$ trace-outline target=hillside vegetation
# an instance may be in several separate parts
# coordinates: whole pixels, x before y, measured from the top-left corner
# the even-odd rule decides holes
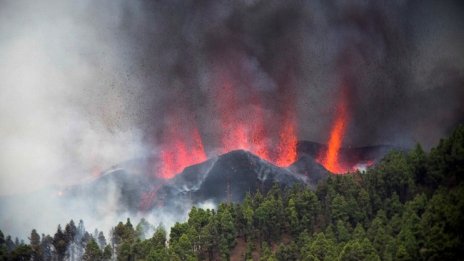
[[[169,236],[162,226],[157,227],[152,235],[146,237],[145,232],[150,225],[144,219],[134,228],[129,219],[116,225],[107,241],[102,233],[97,231],[92,234],[84,231],[82,220],[77,227],[72,220],[63,230],[60,226],[54,236],[40,235],[33,229],[28,244],[16,242],[0,233],[0,260],[62,260],[76,258],[89,260],[309,260],[464,260],[464,166],[464,126],[459,126],[448,139],[441,140],[439,145],[427,153],[418,145],[409,152],[391,152],[378,164],[365,172],[346,175],[334,175],[318,185],[316,191],[300,185],[284,189],[277,186],[266,192],[257,191],[248,195],[241,204],[223,203],[215,210],[192,208],[186,223],[176,223],[170,230]]]

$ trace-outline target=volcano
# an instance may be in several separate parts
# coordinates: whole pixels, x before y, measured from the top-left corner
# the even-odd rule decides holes
[[[214,208],[219,202],[241,202],[248,193],[254,193],[259,190],[263,195],[275,185],[285,188],[300,184],[315,190],[319,183],[334,174],[327,170],[318,160],[319,155],[325,153],[326,145],[308,141],[300,141],[297,146],[297,159],[287,166],[282,167],[248,150],[233,150],[185,167],[171,178],[164,178],[154,174],[157,169],[156,161],[160,158],[154,157],[135,159],[121,163],[77,184],[65,187],[49,187],[29,193],[0,197],[0,204],[4,206],[30,206],[30,202],[45,205],[57,223],[63,218],[83,218],[94,221],[132,217],[149,217],[170,225],[185,218],[192,206]],[[358,148],[342,147],[339,154],[341,162],[345,162],[350,166],[360,166],[364,161],[374,165],[390,150],[395,148],[391,146],[371,146]],[[4,212],[3,217],[8,219],[8,213]]]
[[[165,208],[181,210],[187,204],[199,204],[203,202],[210,202],[215,204],[226,201],[235,202],[241,202],[248,192],[253,193],[258,190],[266,193],[275,183],[283,188],[297,184],[308,184],[313,187],[322,179],[326,178],[330,174],[313,160],[307,157],[302,158],[287,168],[279,167],[247,151],[241,150],[235,150],[187,167],[180,173],[171,179],[161,179],[150,175],[151,171],[147,169],[145,174],[139,172],[134,168],[129,168],[127,163],[109,170],[91,182],[70,187],[64,191],[64,198],[84,197],[93,199],[94,209],[98,209],[101,204],[108,204],[109,199],[103,195],[118,195],[114,204],[117,212],[128,212],[135,213],[139,211],[149,211],[155,208]]]
[[[146,164],[151,160],[139,160],[121,164],[109,170],[91,182],[74,186],[65,190],[65,195],[92,198],[97,210],[100,204],[108,204],[108,198],[103,195],[118,194],[115,204],[115,210],[119,212],[127,212],[150,211],[156,208],[182,209],[187,205],[194,205],[209,202],[215,204],[222,202],[241,202],[247,193],[253,193],[259,189],[263,194],[276,184],[283,188],[299,184],[304,184],[314,189],[320,181],[333,174],[325,168],[318,160],[319,156],[327,150],[327,145],[309,141],[300,141],[297,147],[298,159],[287,167],[280,167],[248,151],[242,150],[234,150],[187,167],[170,179],[165,179],[151,175],[153,170],[149,168],[152,164]],[[400,148],[382,145],[350,148],[350,147],[341,148],[339,154],[340,161],[353,170],[362,170],[376,163],[391,150]],[[100,196],[95,196],[96,192]]]
[[[283,187],[291,186],[297,183],[304,183],[308,182],[308,177],[291,171],[290,169],[279,167],[247,151],[241,150],[235,150],[202,163],[185,168],[183,172],[167,182],[162,188],[158,190],[158,200],[169,205],[171,199],[177,199],[188,200],[195,204],[205,201],[211,201],[215,203],[226,201],[239,202],[244,198],[247,192],[253,193],[257,190],[266,191],[274,185],[272,184],[277,184]]]

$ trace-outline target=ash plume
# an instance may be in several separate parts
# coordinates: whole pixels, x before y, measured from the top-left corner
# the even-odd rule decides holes
[[[2,142],[0,149],[0,195],[23,194],[52,186],[61,187],[80,182],[126,160],[156,156],[169,141],[164,140],[166,129],[173,116],[184,124],[174,127],[188,137],[192,128],[198,128],[207,155],[211,157],[221,152],[222,131],[218,97],[222,90],[221,79],[227,79],[234,90],[235,100],[232,121],[255,122],[262,119],[265,143],[274,146],[285,119],[295,118],[297,139],[325,143],[336,111],[339,86],[347,80],[349,85],[350,118],[343,144],[355,146],[386,144],[408,147],[418,142],[428,148],[464,118],[464,31],[463,6],[457,1],[265,1],[255,0],[227,1],[143,1],[86,1],[73,2],[50,0],[37,2],[21,1],[0,1],[0,135]],[[47,195],[37,200],[50,202],[43,209],[33,204],[27,209],[4,203],[0,205],[0,213],[20,213],[26,217],[32,212],[46,213],[55,206]],[[8,217],[2,216],[0,228],[10,233],[25,233],[9,226]],[[68,217],[54,212],[60,221],[48,220],[52,224],[67,222]],[[35,226],[32,221],[25,220],[25,226]],[[250,113],[257,108],[263,109],[260,113]]]
[[[154,144],[163,130],[161,121],[173,107],[184,107],[184,112],[197,119],[206,146],[215,147],[218,139],[217,112],[214,106],[219,86],[215,80],[218,70],[232,78],[240,100],[238,114],[247,112],[256,104],[250,101],[252,95],[260,97],[265,111],[266,127],[272,132],[282,119],[285,108],[294,105],[298,128],[298,138],[325,142],[330,123],[336,110],[337,93],[345,78],[350,78],[351,120],[345,143],[353,146],[379,143],[409,146],[418,142],[429,148],[462,119],[464,53],[460,47],[464,36],[460,29],[463,24],[462,7],[458,2],[448,1],[437,3],[430,1],[391,1],[384,3],[372,1],[212,1],[148,1],[139,3],[141,12],[127,10],[119,30],[131,40],[126,42],[134,68],[134,78],[141,82],[144,95],[139,102],[141,111],[141,127]]]

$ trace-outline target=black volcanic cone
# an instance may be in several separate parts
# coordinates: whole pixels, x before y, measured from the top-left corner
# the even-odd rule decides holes
[[[307,178],[301,175],[295,174],[286,169],[278,167],[246,151],[240,150],[236,150],[219,156],[200,164],[188,167],[173,179],[166,185],[158,191],[159,199],[164,200],[164,204],[169,204],[168,199],[182,199],[190,200],[193,204],[205,201],[211,201],[216,203],[229,200],[236,202],[243,200],[247,192],[254,192],[258,189],[265,191],[269,189],[273,184],[278,184],[281,186],[290,186],[296,183],[302,183],[306,182]]]
[[[153,170],[145,166],[141,166],[139,161],[122,164],[116,169],[110,170],[98,178],[90,182],[72,187],[65,191],[65,196],[88,198],[95,204],[95,208],[110,201],[109,195],[118,195],[117,204],[118,211],[126,211],[135,212],[141,210],[147,211],[160,206],[182,209],[187,205],[205,202],[217,203],[225,201],[237,202],[242,201],[248,191],[253,193],[257,190],[264,192],[271,188],[274,183],[282,187],[291,186],[297,183],[304,183],[314,189],[320,181],[326,179],[331,173],[316,161],[317,157],[326,150],[326,146],[315,142],[301,141],[298,145],[298,160],[287,168],[281,168],[252,154],[248,151],[236,150],[213,158],[199,164],[189,166],[171,180],[165,180],[153,178]],[[342,159],[354,163],[369,161],[377,162],[389,151],[396,148],[389,146],[371,146],[356,148],[342,148],[340,154]]]

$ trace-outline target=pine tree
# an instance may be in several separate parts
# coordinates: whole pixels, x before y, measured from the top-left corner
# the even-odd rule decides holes
[[[3,233],[0,229],[0,261],[5,261],[7,260],[8,250],[6,245],[6,241]]]
[[[351,261],[364,260],[381,261],[377,253],[372,245],[366,237],[363,241],[357,240],[351,240],[345,244],[339,256],[339,261]]]
[[[135,236],[135,231],[133,226],[130,220],[130,218],[127,218],[125,226],[125,230],[124,234],[123,239],[124,240],[132,242],[134,241],[136,237]]]
[[[277,250],[276,249],[275,257],[276,257],[278,261],[294,261],[298,260],[298,250],[295,243],[293,242],[289,243],[291,244],[280,244]]]
[[[395,260],[402,261],[406,261],[415,260],[410,257],[406,248],[403,244],[399,244],[398,249],[396,253],[396,255]]]
[[[107,242],[105,237],[102,231],[100,231],[98,235],[98,244],[101,250],[102,249],[107,245]]]
[[[32,251],[32,258],[34,261],[38,261],[43,259],[43,257],[42,252],[40,246],[41,241],[40,236],[35,229],[33,229],[29,238]]]
[[[94,239],[92,238],[87,244],[85,250],[85,252],[82,258],[83,260],[88,261],[98,261],[102,260],[102,253],[98,245]]]
[[[106,245],[103,251],[102,258],[103,261],[108,261],[112,259],[112,255],[113,251],[110,245],[108,245],[110,244]]]
[[[9,260],[13,260],[26,261],[31,259],[32,255],[32,250],[30,246],[28,245],[23,244],[19,243],[15,249],[10,253],[10,257]]]
[[[196,259],[192,248],[192,243],[191,241],[186,234],[183,234],[179,239],[179,240],[174,243],[172,247],[175,257],[179,258],[181,260],[194,260]]]
[[[412,171],[414,175],[415,182],[420,185],[430,185],[430,180],[427,179],[427,156],[420,144],[417,144],[414,150],[413,150],[408,153],[408,157],[409,165],[412,166]]]
[[[53,245],[55,249],[57,256],[57,257],[59,261],[64,260],[66,252],[68,246],[67,241],[65,235],[62,231],[61,226],[58,226],[57,232],[55,234],[53,240]]]
[[[7,250],[7,252],[12,252],[16,246],[16,245],[13,241],[10,235],[9,234],[6,238],[5,243]]]
[[[288,222],[288,226],[293,235],[297,235],[299,233],[300,229],[299,224],[298,213],[295,205],[295,201],[291,198],[288,200],[288,204],[286,210],[287,217],[286,219]]]
[[[338,242],[345,242],[349,240],[350,238],[350,233],[347,227],[349,225],[341,220],[339,220],[336,222],[336,226],[337,236]]]
[[[65,230],[64,232],[67,243],[74,241],[75,238],[77,233],[77,227],[75,225],[73,220],[72,220],[65,226]]]
[[[230,251],[235,244],[236,237],[236,233],[234,225],[233,218],[231,214],[229,206],[224,204],[221,204],[218,211],[219,229],[220,238],[219,239],[219,248],[222,256],[227,260],[229,259]]]
[[[143,218],[142,218],[138,224],[137,225],[135,231],[136,237],[142,240],[146,239],[146,233],[150,230],[151,226],[151,224]]]
[[[119,222],[116,227],[112,230],[112,242],[116,248],[119,244],[121,244],[125,236],[125,227],[123,223],[121,222]]]
[[[43,255],[43,260],[51,260],[52,258],[53,253],[52,252],[53,239],[51,236],[42,234],[42,238],[40,246],[41,252]]]
[[[331,260],[336,258],[335,247],[335,242],[330,239],[326,238],[324,233],[318,233],[315,237],[311,244],[310,243],[309,251],[307,251],[306,256],[310,255],[314,255],[317,259],[322,260]]]
[[[358,223],[353,232],[353,234],[352,238],[358,240],[362,240],[366,237],[366,233],[364,229],[361,224]]]

